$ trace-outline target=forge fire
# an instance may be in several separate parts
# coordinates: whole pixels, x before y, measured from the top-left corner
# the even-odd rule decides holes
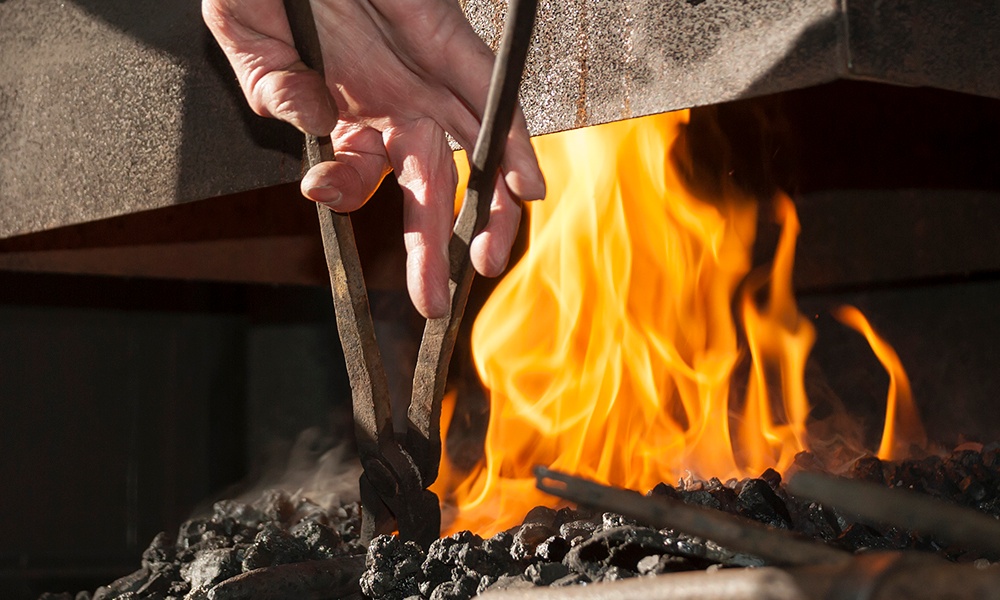
[[[520,599],[789,600],[1000,599],[1000,145],[1000,3],[995,0],[260,0],[0,0],[0,600],[411,600]],[[261,113],[339,124],[331,136],[305,138],[306,162],[331,176],[354,159],[366,171],[357,194],[303,172],[303,131]],[[447,258],[432,250],[447,236],[452,157],[477,202],[458,198]],[[499,249],[513,236],[516,251],[502,278],[474,277],[469,258],[499,270]],[[543,192],[529,144],[540,154],[549,198],[517,206]],[[464,51],[406,51],[464,38]],[[445,298],[451,299],[446,320],[422,318]],[[489,215],[492,226],[472,254],[470,240]],[[303,194],[351,212],[318,210]],[[440,7],[449,20],[419,18]],[[376,152],[345,153],[357,143]]]
[[[791,292],[799,220],[788,196],[754,197],[721,169],[708,181],[693,162],[687,110],[545,136],[534,140],[549,182],[550,198],[530,206],[528,251],[494,291],[478,315],[471,337],[475,364],[491,405],[482,461],[464,468],[445,452],[435,490],[443,503],[443,536],[426,548],[389,534],[362,544],[359,506],[340,495],[319,503],[302,490],[217,502],[211,513],[185,522],[176,537],[161,533],[144,552],[142,569],[99,590],[93,598],[212,599],[330,597],[463,599],[487,593],[506,599],[560,594],[598,583],[624,585],[638,597],[683,597],[685,586],[695,586],[703,598],[754,598],[781,592],[793,598],[822,598],[859,568],[869,569],[858,587],[880,585],[879,597],[935,598],[946,587],[974,597],[1000,582],[992,562],[1000,558],[996,518],[1000,517],[1000,444],[965,443],[947,452],[929,445],[901,359],[860,310],[844,304],[832,316],[865,341],[888,380],[877,439],[865,439],[850,412],[836,402],[819,417],[807,391],[809,354],[822,340]],[[773,221],[778,230],[771,260],[755,267],[752,252],[761,220]],[[442,411],[442,439],[465,434],[454,415],[458,392],[451,392]],[[956,506],[926,505],[912,490]]]
[[[799,226],[794,207],[786,196],[755,199],[730,180],[725,169],[712,173],[714,180],[696,181],[688,151],[687,110],[542,137],[535,142],[549,184],[549,198],[531,206],[528,253],[500,284],[477,318],[472,338],[474,361],[492,402],[484,463],[465,474],[446,467],[434,491],[456,508],[449,531],[469,529],[488,536],[517,524],[529,509],[552,501],[535,489],[532,469],[539,464],[618,486],[644,491],[681,477],[739,479],[773,469],[784,473],[801,451],[836,453],[844,463],[828,465],[835,472],[866,452],[859,440],[821,438],[823,433],[810,428],[804,369],[816,336],[809,318],[799,312],[792,291],[792,269]],[[842,307],[837,317],[864,334],[890,374],[884,431],[876,453],[882,459],[902,459],[913,444],[924,446],[923,429],[911,399],[906,373],[892,349],[854,307]],[[771,268],[752,268],[752,251],[760,211],[777,220],[782,230]]]

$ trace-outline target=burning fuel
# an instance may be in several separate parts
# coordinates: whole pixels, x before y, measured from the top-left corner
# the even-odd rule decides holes
[[[798,222],[793,203],[786,196],[772,199],[782,234],[770,271],[751,270],[759,202],[732,183],[723,171],[716,182],[691,182],[685,141],[687,110],[536,138],[535,143],[550,192],[545,202],[532,204],[528,253],[498,286],[476,321],[472,339],[476,368],[492,399],[484,462],[470,473],[459,473],[444,463],[435,491],[457,511],[448,531],[470,529],[485,536],[518,524],[529,509],[552,500],[534,490],[533,466],[543,465],[615,486],[645,490],[692,473],[702,477],[753,477],[768,468],[786,470],[798,452],[809,449],[804,371],[816,335],[812,324],[798,311],[791,287]],[[876,352],[892,375],[888,421],[906,421],[893,442],[888,428],[879,456],[888,457],[918,431],[901,364],[886,361],[888,346],[869,335]],[[735,393],[734,376],[749,363],[749,378],[744,392]]]

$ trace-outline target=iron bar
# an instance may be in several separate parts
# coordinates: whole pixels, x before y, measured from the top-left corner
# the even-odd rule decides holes
[[[903,490],[886,488],[873,483],[804,472],[794,475],[788,483],[787,488],[791,493],[857,516],[862,520],[889,525],[939,538],[940,540],[990,552],[1000,552],[1000,521],[971,509],[948,503],[934,498]]]
[[[639,597],[645,600],[895,600],[901,598],[916,600],[936,600],[942,598],[969,600],[1000,599],[1000,570],[996,567],[981,569],[971,565],[960,565],[934,560],[916,553],[873,553],[856,557],[843,564],[782,569],[774,567],[676,573],[581,586],[517,589],[489,592],[482,597],[492,600],[631,600]]]
[[[509,4],[502,41],[495,61],[483,120],[470,161],[470,177],[463,203],[449,243],[450,277],[449,283],[450,307],[448,316],[427,321],[420,348],[414,377],[412,398],[408,413],[411,426],[407,434],[407,447],[412,453],[427,484],[436,480],[441,454],[440,431],[440,410],[449,366],[474,275],[471,264],[470,247],[472,240],[488,223],[490,204],[518,99],[520,84],[535,21],[537,0],[512,0]]]
[[[226,580],[215,586],[208,594],[209,600],[321,600],[346,597],[355,594],[360,594],[360,577],[364,569],[365,556],[357,555],[274,566],[252,570]]]
[[[852,559],[849,553],[799,536],[790,532],[772,528],[709,508],[689,505],[679,501],[657,496],[643,496],[637,492],[602,485],[542,467],[535,468],[538,489],[553,495],[601,510],[610,510],[658,528],[669,528],[688,534],[711,540],[728,549],[758,556],[774,564],[789,565],[845,564]]]

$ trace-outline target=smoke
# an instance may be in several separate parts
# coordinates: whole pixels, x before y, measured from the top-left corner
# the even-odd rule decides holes
[[[294,500],[306,499],[327,510],[360,500],[358,483],[362,469],[352,442],[339,441],[327,434],[319,427],[310,427],[301,432],[294,441],[273,444],[267,458],[255,473],[242,482],[229,488],[195,511],[195,515],[209,513],[214,502],[223,499],[231,499],[250,504],[268,490],[283,490]]]

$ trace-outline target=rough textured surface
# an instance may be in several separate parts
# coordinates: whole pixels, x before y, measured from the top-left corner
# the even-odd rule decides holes
[[[116,0],[109,1],[10,0],[0,3],[0,184],[0,237],[34,231],[290,181],[298,176],[300,138],[289,128],[254,116],[245,105],[228,65],[201,21],[199,3],[175,0],[153,4]]]
[[[360,510],[357,504],[335,501],[323,506],[300,496],[277,490],[267,490],[251,503],[229,500],[216,502],[211,515],[191,519],[182,524],[175,539],[161,531],[143,553],[140,569],[96,590],[92,600],[184,599],[189,600],[244,598],[245,588],[256,589],[262,597],[297,598],[312,593],[314,587],[337,585],[346,576],[356,588],[360,567],[342,576],[330,570],[353,568],[351,558],[364,552],[358,541]]]
[[[216,503],[212,516],[190,520],[181,527],[175,541],[164,533],[155,537],[142,557],[141,569],[97,590],[93,600],[172,598],[178,600],[266,598],[296,600],[322,585],[356,586],[367,598],[397,600],[465,600],[489,590],[588,584],[695,570],[765,566],[763,560],[672,529],[656,530],[614,513],[536,507],[519,526],[485,539],[466,530],[437,540],[426,551],[393,535],[377,536],[366,549],[363,573],[360,559],[364,549],[357,544],[358,518],[357,505],[323,507],[280,491],[267,492],[251,504],[227,500]],[[797,532],[851,551],[913,549],[935,553],[955,562],[995,562],[999,557],[954,545],[946,546],[913,532],[853,522],[837,512],[788,494],[778,473],[769,469],[758,478],[728,481],[683,479],[675,486],[661,483],[649,492],[748,517]],[[1000,444],[965,443],[948,454],[926,456],[898,462],[884,462],[870,456],[855,461],[846,476],[936,496],[996,517],[1000,514]],[[824,469],[818,458],[803,452],[797,458],[796,469]],[[339,576],[331,578],[323,569],[336,569]],[[50,594],[45,600],[66,600]],[[549,537],[537,542],[544,530]]]
[[[959,5],[947,0],[894,0],[890,2],[805,0],[712,0],[693,2],[571,0],[566,2],[541,2],[533,49],[529,55],[523,94],[526,115],[532,132],[546,132],[803,87],[841,78],[860,78],[910,85],[925,85],[1000,98],[1000,47],[992,33],[1000,26],[1000,7],[989,0],[977,0]],[[468,0],[465,8],[478,32],[491,44],[497,44],[505,0]]]
[[[566,509],[558,511],[539,507],[528,513],[522,525],[485,540],[467,531],[436,541],[425,555],[416,546],[403,546],[395,537],[381,536],[369,547],[364,581],[382,584],[364,587],[370,598],[468,598],[488,590],[505,590],[549,585],[558,586],[602,582],[694,570],[765,566],[763,559],[724,548],[713,542],[670,529],[655,530],[613,513],[594,514]],[[953,561],[966,562],[999,558],[953,546],[945,547],[915,533],[852,522],[835,511],[797,498],[785,491],[778,473],[768,468],[759,478],[736,480],[681,480],[676,487],[661,483],[649,492],[757,520],[778,528],[789,529],[851,551],[915,549],[937,553]],[[870,456],[857,460],[847,475],[893,487],[910,488],[997,516],[1000,510],[995,493],[1000,477],[1000,445],[966,444],[945,455],[937,455],[891,463]],[[797,459],[798,468],[824,470],[817,458],[803,452]],[[556,532],[543,542],[535,542],[544,531]],[[393,583],[405,580],[408,586],[403,590]]]
[[[251,115],[229,68],[201,21],[197,3],[175,0],[155,4],[122,0],[8,0],[0,6],[0,238],[291,181],[298,176],[300,140],[292,128]],[[529,55],[523,101],[531,131],[538,134],[685,107],[710,104],[852,77],[945,88],[1000,98],[1000,44],[993,33],[1000,28],[1000,6],[990,0],[894,0],[890,2],[850,1],[843,10],[831,0],[710,0],[694,2],[570,0],[565,2],[541,1],[535,44]],[[503,23],[504,0],[469,0],[464,4],[476,29],[495,46]]]

